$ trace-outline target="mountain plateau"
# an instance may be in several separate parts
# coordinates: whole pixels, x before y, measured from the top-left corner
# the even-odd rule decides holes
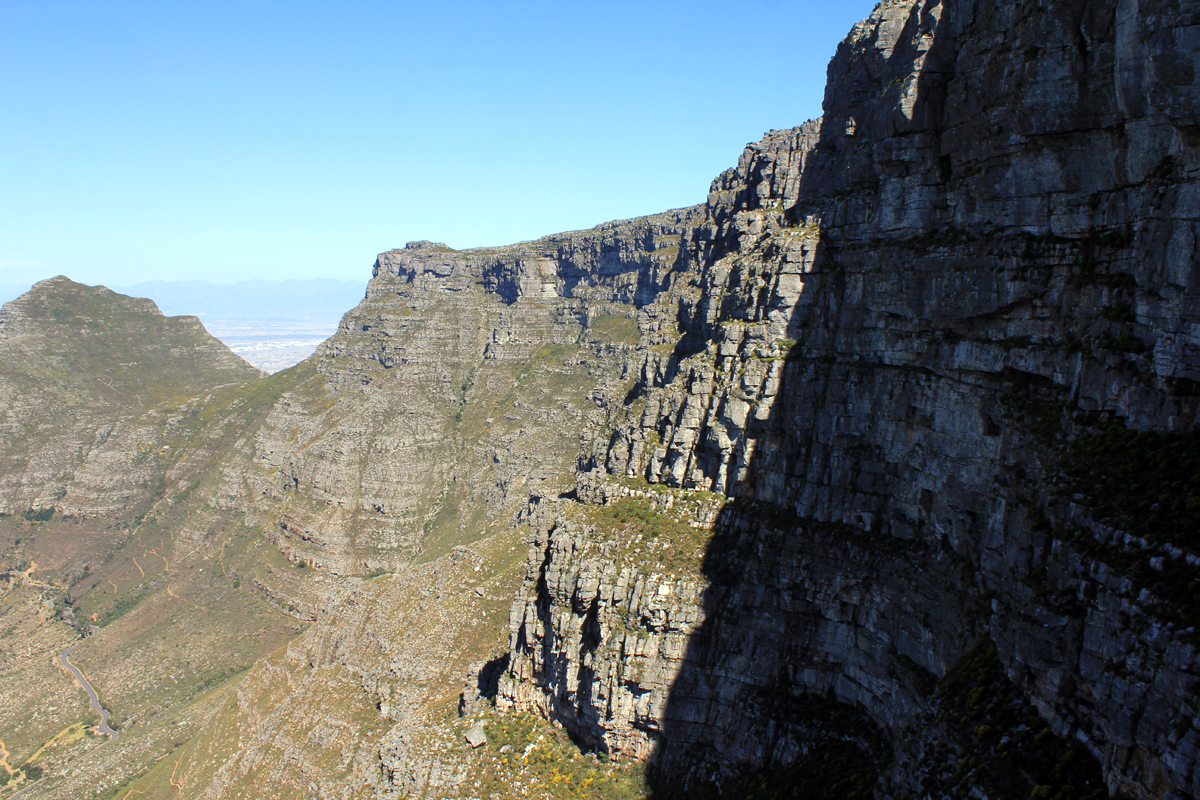
[[[1002,7],[965,0],[886,0],[844,40],[830,64],[823,117],[752,143],[698,206],[501,247],[459,251],[424,240],[379,255],[365,298],[307,362],[265,378],[189,321],[62,279],[44,282],[0,312],[4,595],[0,669],[6,677],[5,743],[22,797],[598,797],[1200,797],[1200,615],[1200,284],[1195,247],[1200,229],[1200,12],[1179,0],[1023,0]],[[94,751],[79,726],[88,704],[49,659],[94,622],[98,628],[73,654],[125,733]],[[489,740],[475,749],[462,736],[478,722]]]

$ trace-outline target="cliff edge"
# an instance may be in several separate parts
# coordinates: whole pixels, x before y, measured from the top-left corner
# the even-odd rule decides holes
[[[1108,792],[1143,797],[1197,793],[1197,620],[1193,607],[1200,566],[1196,422],[1199,407],[1196,273],[1199,17],[1185,3],[1061,3],[884,2],[850,34],[831,62],[823,117],[793,130],[771,132],[714,182],[702,223],[688,239],[694,270],[675,274],[651,311],[677,312],[681,336],[665,368],[647,374],[606,448],[581,464],[579,505],[542,513],[523,597],[513,609],[510,667],[499,688],[502,703],[543,708],[600,746],[654,760],[664,781],[734,781],[741,770],[780,767],[833,742],[853,742],[878,762],[884,792],[899,795],[971,787],[1003,795],[987,778],[987,763],[1023,763],[1017,744],[1041,722],[1068,747],[1080,746],[1099,763]],[[636,514],[695,503],[710,492],[721,502],[680,515],[679,523],[712,531],[701,558],[652,573],[620,555],[658,536]],[[961,715],[960,734],[947,730],[958,667],[992,655],[1004,673],[971,689],[1012,693],[1014,709]],[[864,722],[831,732],[813,711],[829,700],[865,715]],[[1025,791],[1044,785],[1030,766]]]

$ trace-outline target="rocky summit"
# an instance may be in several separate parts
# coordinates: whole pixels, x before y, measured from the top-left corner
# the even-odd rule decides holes
[[[152,304],[54,278],[0,311],[0,549],[6,589],[0,604],[0,797],[466,797],[1185,798],[1200,796],[1200,288],[1196,251],[1200,214],[1200,10],[1181,0],[1028,0],[1000,6],[963,0],[886,0],[843,41],[830,63],[823,116],[750,145],[699,205],[512,245],[461,251],[423,240],[379,255],[365,298],[307,362],[264,378],[186,318],[162,318]],[[111,741],[60,655],[66,648],[115,724]]]

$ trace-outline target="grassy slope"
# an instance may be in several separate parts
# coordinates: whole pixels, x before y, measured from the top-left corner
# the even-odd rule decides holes
[[[152,474],[126,512],[99,519],[70,519],[56,513],[40,522],[19,514],[0,518],[0,573],[32,565],[33,587],[17,575],[0,594],[0,684],[22,690],[0,705],[0,723],[13,766],[35,757],[47,776],[29,795],[52,796],[70,764],[102,766],[97,789],[162,758],[160,748],[173,748],[213,703],[212,696],[301,630],[300,623],[241,584],[236,574],[254,568],[263,545],[256,531],[239,524],[241,514],[208,501],[222,491],[223,467],[284,391],[312,375],[300,367],[265,379],[188,318],[166,319],[142,302],[63,280],[42,283],[19,303],[19,319],[8,309],[0,378],[22,400],[36,399],[29,435],[2,443],[18,450],[53,440],[73,424],[119,421],[156,445]],[[97,688],[116,725],[128,728],[118,741],[82,762],[90,741],[72,725],[96,722],[84,696],[54,664],[53,656],[78,639],[62,609],[69,606],[80,629],[97,623],[100,632],[81,643],[73,658]],[[0,449],[6,472],[19,474],[28,460]],[[0,796],[18,787],[10,781]]]
[[[49,357],[11,372],[23,381],[59,386],[63,400],[93,413],[125,415],[156,443],[158,479],[126,513],[109,519],[28,521],[18,516],[0,519],[0,556],[7,567],[34,560],[50,604],[40,624],[47,637],[39,652],[43,663],[72,639],[66,622],[51,619],[51,607],[69,601],[80,624],[98,623],[100,632],[83,643],[74,657],[124,730],[117,742],[82,760],[90,741],[79,737],[77,722],[92,721],[82,694],[66,682],[37,691],[33,704],[45,717],[12,748],[16,764],[56,737],[77,744],[51,747],[37,757],[47,776],[27,797],[174,796],[200,794],[217,774],[229,779],[228,796],[268,796],[308,783],[311,769],[296,770],[286,754],[300,750],[326,780],[362,782],[363,770],[377,769],[379,741],[391,725],[376,709],[381,697],[343,664],[383,664],[398,653],[423,665],[416,683],[402,675],[385,690],[406,701],[422,748],[486,768],[486,757],[462,747],[455,707],[467,664],[497,651],[525,552],[518,533],[468,496],[430,486],[421,564],[362,584],[356,601],[371,609],[372,639],[387,638],[388,648],[373,651],[352,635],[351,650],[326,670],[312,668],[323,641],[347,634],[346,614],[338,612],[298,640],[310,602],[336,595],[333,578],[288,560],[224,501],[233,490],[226,482],[253,461],[250,440],[282,393],[315,411],[345,417],[308,363],[268,378],[239,378],[220,369],[175,372],[174,355],[197,345],[179,341],[134,359],[119,353],[144,347],[142,313],[101,292],[56,283],[38,324],[54,328],[50,338],[77,336],[89,321],[113,313],[124,338],[79,348],[66,360]],[[542,346],[515,363],[462,365],[461,407],[453,410],[453,450],[468,463],[489,438],[509,434],[543,435],[530,411],[515,406],[537,401],[580,408],[587,389],[565,362],[587,347],[629,342],[637,329],[627,317],[598,318],[579,343]],[[478,569],[465,570],[458,546],[466,544]],[[64,306],[54,305],[62,292],[85,295]],[[318,717],[337,721],[332,730],[314,725]],[[247,731],[262,734],[247,754]],[[493,395],[496,380],[512,390]],[[150,337],[165,337],[161,324]],[[546,434],[552,447],[560,434]]]

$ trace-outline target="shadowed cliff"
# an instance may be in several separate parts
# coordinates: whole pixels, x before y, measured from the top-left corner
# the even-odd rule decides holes
[[[142,729],[94,758],[71,761],[36,790],[224,797],[240,793],[504,794],[506,779],[564,790],[566,765],[582,785],[615,766],[569,751],[571,738],[513,709],[549,716],[588,750],[649,766],[655,796],[1187,797],[1198,793],[1196,586],[1200,585],[1196,232],[1198,18],[1179,2],[884,2],[841,46],[831,65],[824,117],[794,129],[770,132],[715,181],[705,205],[496,248],[459,251],[425,241],[379,255],[367,296],[305,365],[275,377],[156,402],[127,432],[65,449],[80,471],[14,469],[5,489],[31,517],[7,518],[9,578],[28,621],[50,613],[38,591],[54,591],[104,626],[78,653],[102,695]],[[73,543],[96,521],[107,529],[102,546],[53,572],[16,561]],[[530,548],[502,653],[494,640],[515,583],[523,535]],[[215,702],[177,739],[174,715],[216,684]],[[114,514],[80,503],[121,482],[136,489]],[[98,384],[83,407],[138,387],[77,374],[51,377]],[[87,521],[36,518],[43,499],[74,501]],[[486,717],[490,744],[468,752],[460,734]],[[451,699],[473,661],[462,706],[475,719],[450,720]],[[48,721],[22,743],[22,758],[56,733]],[[182,629],[195,649],[157,649]],[[51,632],[70,636],[65,607]],[[203,662],[183,684],[164,679]]]
[[[708,204],[714,235],[696,245],[702,268],[679,305],[682,339],[666,380],[650,380],[596,472],[581,477],[579,499],[602,510],[640,503],[714,531],[699,572],[628,567],[630,521],[601,525],[612,511],[556,512],[536,526],[540,584],[514,621],[513,665],[500,693],[518,705],[532,702],[573,725],[596,746],[653,760],[661,786],[733,785],[760,770],[807,770],[804,755],[853,760],[866,783],[824,791],[861,791],[880,774],[887,795],[980,790],[991,796],[1085,796],[1097,790],[1155,798],[1168,791],[1196,794],[1196,640],[1191,600],[1200,565],[1194,531],[1197,342],[1190,333],[1194,317],[1195,87],[1185,80],[1198,55],[1193,13],[1179,4],[1059,3],[997,7],[966,3],[885,3],[850,35],[832,62],[822,121],[769,135],[715,182]],[[1124,496],[1155,521],[1105,499],[1131,473],[1146,478]]]

